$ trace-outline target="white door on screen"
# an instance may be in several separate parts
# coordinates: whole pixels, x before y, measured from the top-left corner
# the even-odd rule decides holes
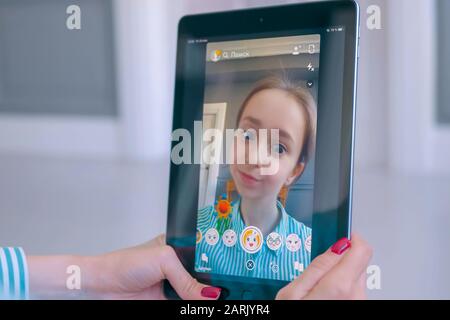
[[[202,152],[200,172],[199,199],[199,208],[203,208],[214,203],[215,195],[217,184],[217,179],[219,172],[220,164],[216,161],[212,161],[212,157],[216,157],[216,159],[221,159],[223,144],[221,140],[216,144],[217,148],[206,147],[212,143],[202,141],[202,146],[201,148]],[[226,103],[216,103],[212,104],[204,104],[203,127],[203,132],[208,129],[217,129],[222,132],[224,131],[226,111]]]

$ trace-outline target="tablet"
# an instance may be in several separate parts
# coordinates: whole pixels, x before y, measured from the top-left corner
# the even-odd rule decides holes
[[[317,255],[321,254],[340,238],[350,236],[356,87],[359,29],[359,8],[354,1],[324,1],[309,3],[186,16],[179,21],[167,229],[167,244],[173,247],[186,269],[200,282],[224,288],[222,298],[237,299],[274,299],[278,290],[300,275]],[[169,297],[177,297],[167,281],[164,293]]]

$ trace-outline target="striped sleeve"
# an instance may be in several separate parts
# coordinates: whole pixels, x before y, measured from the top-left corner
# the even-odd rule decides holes
[[[6,247],[4,248],[0,248],[0,300],[25,300],[29,298],[28,268],[25,255],[22,248],[10,248]]]

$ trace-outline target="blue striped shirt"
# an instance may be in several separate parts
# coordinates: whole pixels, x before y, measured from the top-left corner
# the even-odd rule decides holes
[[[21,300],[28,299],[29,294],[28,273],[28,269],[25,255],[22,248],[0,248],[0,300]]]
[[[277,206],[281,214],[280,222],[268,236],[263,237],[258,252],[253,252],[249,245],[252,232],[258,235],[258,231],[253,232],[253,227],[246,227],[240,212],[240,201],[236,202],[233,206],[229,220],[219,218],[213,205],[198,210],[197,231],[197,240],[195,256],[195,271],[217,274],[289,281],[294,279],[304,271],[310,262],[311,240],[311,229],[287,214],[281,203],[277,201]],[[256,248],[258,243],[254,241]],[[246,234],[250,236],[246,238]]]

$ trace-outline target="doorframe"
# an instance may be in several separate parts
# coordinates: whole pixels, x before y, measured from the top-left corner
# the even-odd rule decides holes
[[[220,164],[214,163],[209,165],[207,184],[205,190],[206,194],[203,201],[202,201],[201,197],[199,200],[199,207],[203,207],[206,205],[213,203],[216,195],[217,183],[220,168]],[[216,119],[215,128],[221,130],[223,135],[225,128],[226,111],[227,109],[227,103],[208,103],[204,105],[204,114],[216,114]],[[223,151],[223,138],[217,155],[221,160]],[[203,162],[203,155],[201,158]],[[203,151],[203,145],[202,147],[202,153]],[[200,198],[202,195],[200,194]]]

